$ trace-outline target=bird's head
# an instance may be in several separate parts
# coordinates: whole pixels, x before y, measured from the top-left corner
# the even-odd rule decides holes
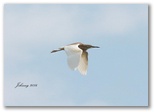
[[[83,49],[81,50],[86,50],[92,48],[101,48],[97,46],[93,46],[88,44],[82,44],[78,46],[80,47],[79,48]]]
[[[99,48],[101,47],[89,45],[86,45],[87,49],[94,48]]]
[[[101,47],[89,45],[89,48],[99,48]]]

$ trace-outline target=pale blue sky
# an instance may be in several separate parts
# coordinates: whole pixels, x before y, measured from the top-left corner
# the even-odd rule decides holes
[[[148,5],[103,5],[99,4],[91,5],[44,5],[36,5],[6,4],[4,7],[4,80],[4,104],[7,106],[65,106],[138,106],[148,106]],[[88,50],[89,54],[89,64],[87,76],[80,75],[78,71],[74,71],[70,70],[67,64],[67,57],[65,52],[58,52],[54,54],[49,54],[52,50],[74,42],[83,42],[81,43],[96,45],[100,47],[99,49],[92,49]],[[34,88],[14,88],[19,81],[25,84],[38,84],[38,87]]]

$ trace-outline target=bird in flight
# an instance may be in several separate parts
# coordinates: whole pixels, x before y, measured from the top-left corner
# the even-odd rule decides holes
[[[75,43],[71,44],[70,44],[58,49],[59,50],[54,50],[50,52],[52,53],[64,50],[66,53],[68,57],[67,56],[67,60],[69,67],[73,70],[78,70],[82,75],[86,75],[88,66],[88,54],[87,50],[91,48],[100,48],[97,46],[93,46],[88,44],[84,44],[80,42]]]

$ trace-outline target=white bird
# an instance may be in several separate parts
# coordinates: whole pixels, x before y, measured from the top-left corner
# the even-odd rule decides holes
[[[94,46],[86,44],[82,44],[81,42],[77,42],[77,43],[70,44],[58,49],[59,50],[54,50],[50,53],[52,53],[63,50],[65,51],[68,57],[67,60],[69,67],[73,70],[78,70],[82,75],[86,75],[87,74],[88,62],[88,54],[87,50],[90,48],[99,48],[98,46]]]

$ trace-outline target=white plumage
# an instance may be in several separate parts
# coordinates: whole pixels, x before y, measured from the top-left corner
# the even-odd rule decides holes
[[[67,56],[67,61],[70,68],[74,70],[77,69],[77,68],[79,64],[82,52],[82,50],[78,48],[78,43],[77,45],[73,45],[65,46],[64,49],[68,57]]]
[[[86,75],[87,74],[88,62],[88,53],[86,51],[87,49],[92,48],[100,48],[96,46],[87,45],[77,42],[79,43],[74,43],[69,45],[63,46],[65,47],[58,49],[60,50],[53,50],[51,53],[63,50],[66,52],[67,56],[67,60],[69,67],[73,70],[78,70],[82,75]]]

